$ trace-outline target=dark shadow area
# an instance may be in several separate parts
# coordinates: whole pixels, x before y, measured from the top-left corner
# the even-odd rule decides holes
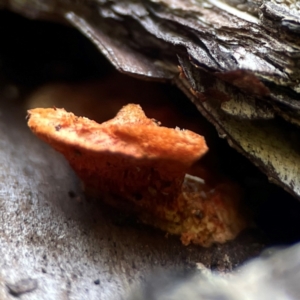
[[[85,80],[106,75],[111,69],[110,63],[102,56],[98,52],[96,48],[81,34],[77,30],[70,27],[59,24],[34,20],[30,20],[15,14],[5,11],[0,11],[0,35],[2,40],[0,50],[0,72],[2,77],[19,85],[28,87],[33,87],[53,81],[72,81]]]

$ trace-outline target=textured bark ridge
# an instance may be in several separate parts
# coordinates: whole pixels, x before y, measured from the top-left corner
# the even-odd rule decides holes
[[[300,9],[297,1],[228,0],[224,2],[217,0],[198,1],[160,0],[70,1],[65,0],[49,1],[5,1],[1,0],[0,4],[29,17],[36,18],[46,18],[68,22],[76,27],[92,41],[119,71],[135,76],[159,80],[172,80],[188,95],[205,117],[213,123],[221,136],[227,139],[230,144],[245,155],[264,172],[268,175],[270,180],[280,185],[296,197],[300,198],[300,154],[298,138],[300,121],[300,70],[299,66],[300,48]]]

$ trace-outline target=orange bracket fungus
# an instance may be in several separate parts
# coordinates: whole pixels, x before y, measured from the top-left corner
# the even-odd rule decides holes
[[[160,126],[157,121],[147,118],[140,105],[130,104],[122,108],[115,118],[101,124],[95,122],[84,117],[78,117],[62,109],[51,108],[45,109],[39,108],[28,110],[29,116],[28,125],[35,134],[65,156],[74,170],[83,182],[87,193],[100,196],[109,192],[113,197],[104,197],[110,204],[120,209],[127,209],[135,213],[141,221],[162,229],[172,234],[178,234],[185,245],[192,243],[208,246],[216,242],[222,243],[234,238],[246,225],[238,210],[240,195],[239,190],[232,184],[222,184],[210,190],[201,178],[186,174],[189,168],[208,151],[205,141],[203,137],[189,130],[172,129]]]

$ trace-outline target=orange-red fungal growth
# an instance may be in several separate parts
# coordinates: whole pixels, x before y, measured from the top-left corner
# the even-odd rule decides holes
[[[244,223],[239,221],[237,226],[232,226],[230,219],[237,219],[238,214],[235,210],[235,203],[239,197],[234,189],[229,188],[230,192],[220,196],[215,192],[208,194],[199,178],[185,174],[191,165],[206,153],[208,149],[203,137],[188,130],[172,129],[160,126],[155,120],[147,118],[139,105],[129,104],[122,108],[115,118],[100,124],[83,117],[78,117],[61,109],[52,108],[44,109],[40,108],[29,110],[28,126],[40,138],[51,145],[55,149],[63,154],[85,185],[87,193],[98,195],[108,192],[116,197],[110,197],[109,203],[122,209],[130,207],[139,217],[143,221],[172,233],[181,235],[184,245],[192,242],[206,246],[216,242],[224,242],[235,237],[238,232],[244,227]],[[228,201],[232,195],[233,199]]]
[[[171,129],[159,126],[155,120],[147,118],[139,105],[129,104],[121,109],[115,118],[100,124],[83,117],[77,117],[73,114],[67,112],[63,109],[43,109],[39,108],[30,110],[28,125],[35,134],[65,156],[78,175],[83,181],[89,190],[100,191],[110,191],[117,194],[129,194],[146,191],[150,187],[157,189],[164,195],[171,193],[173,198],[181,186],[186,170],[208,150],[204,138],[188,130]]]

